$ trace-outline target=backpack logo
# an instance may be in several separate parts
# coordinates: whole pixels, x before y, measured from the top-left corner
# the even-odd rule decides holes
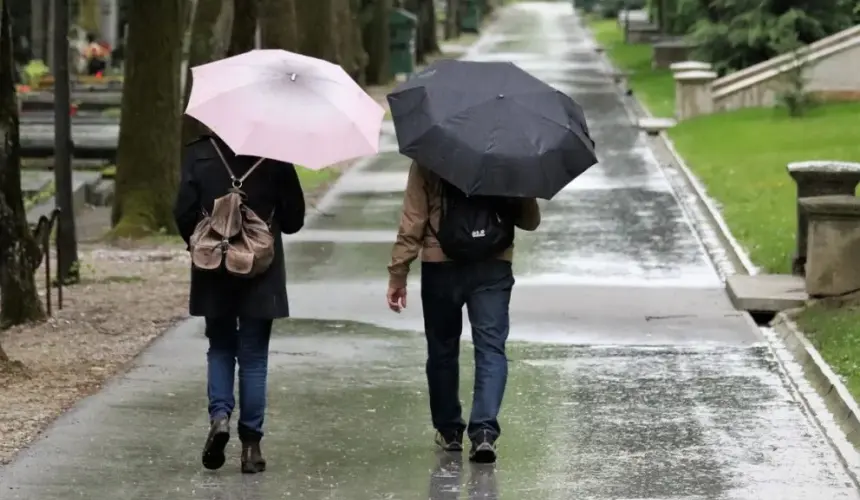
[[[475,230],[471,232],[472,238],[482,238],[486,236],[485,229],[480,229],[482,230]]]

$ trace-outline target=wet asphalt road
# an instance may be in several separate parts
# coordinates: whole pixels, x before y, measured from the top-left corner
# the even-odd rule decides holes
[[[272,345],[268,433],[264,443],[270,471],[252,478],[238,475],[238,450],[232,442],[227,466],[216,474],[200,470],[198,454],[205,427],[204,341],[196,323],[169,334],[141,357],[137,368],[60,420],[45,438],[0,473],[0,499],[136,498],[147,499],[429,499],[760,500],[830,500],[859,498],[854,483],[791,389],[762,335],[728,304],[719,280],[654,159],[632,127],[585,32],[579,28],[568,3],[519,4],[507,9],[470,55],[476,59],[511,59],[571,94],[585,107],[602,162],[546,205],[542,229],[517,239],[516,280],[512,311],[511,373],[502,418],[501,459],[496,467],[474,467],[433,451],[423,370],[424,354],[416,275],[411,278],[411,307],[401,316],[384,310],[385,271],[408,163],[396,154],[392,134],[382,138],[386,152],[350,171],[322,203],[322,212],[288,246],[291,306],[298,318],[278,323]],[[462,397],[469,399],[471,346],[464,343]]]

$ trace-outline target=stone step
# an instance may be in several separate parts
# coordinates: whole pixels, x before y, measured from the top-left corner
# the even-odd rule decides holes
[[[72,199],[73,207],[76,213],[89,203],[92,190],[98,185],[101,180],[101,174],[97,172],[79,171],[74,171],[72,181]],[[29,223],[36,224],[41,216],[49,216],[56,206],[54,195],[38,203],[27,211],[27,218]],[[52,178],[54,173],[49,172]]]
[[[121,92],[113,91],[97,91],[85,92],[77,91],[71,93],[71,102],[77,104],[79,110],[101,110],[111,108],[118,108],[121,104]],[[54,106],[54,93],[45,91],[34,91],[19,94],[22,112],[41,110],[53,110]]]
[[[42,170],[23,170],[21,173],[21,189],[25,200],[32,198],[51,186],[54,179],[54,175],[52,171]]]
[[[71,117],[71,123],[72,127],[76,127],[84,125],[115,125],[119,123],[119,115],[105,114],[100,111],[79,111],[75,116]],[[22,126],[27,125],[54,125],[55,119],[53,110],[43,110],[41,111],[28,111],[20,113],[20,123]]]
[[[726,283],[726,287],[729,297],[736,308],[753,313],[775,313],[785,310],[803,306],[808,299],[805,287],[805,282],[802,277],[790,275],[739,275],[728,276]]]
[[[81,170],[100,171],[112,164],[104,159],[93,158],[89,159],[77,158],[72,158],[72,168],[75,170]],[[53,171],[56,160],[52,157],[36,157],[34,158],[22,158],[22,169],[26,170],[46,170]]]
[[[119,126],[118,122],[111,124],[89,125],[81,125],[73,127],[71,132],[74,145],[74,154],[75,158],[100,159],[114,161],[118,144]],[[54,155],[54,125],[42,124],[22,124],[20,130],[22,155],[26,157],[49,157]]]

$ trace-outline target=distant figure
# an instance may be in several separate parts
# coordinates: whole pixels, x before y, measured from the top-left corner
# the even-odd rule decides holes
[[[284,252],[281,235],[298,232],[304,224],[305,204],[303,192],[294,165],[278,161],[237,155],[217,136],[209,134],[189,143],[185,148],[181,179],[174,210],[177,226],[191,253],[190,315],[205,317],[205,333],[208,340],[208,409],[210,428],[202,453],[202,463],[208,469],[219,469],[225,462],[225,448],[230,436],[230,420],[235,408],[234,381],[238,363],[239,406],[238,433],[242,443],[241,470],[245,473],[262,472],[267,467],[260,448],[265,413],[269,343],[273,319],[289,317]],[[265,256],[257,258],[261,249],[268,251]],[[211,239],[213,231],[223,238]]]
[[[107,58],[110,52],[104,45],[98,42],[96,36],[91,33],[86,36],[87,40],[87,44],[84,50],[84,57],[86,64],[87,74],[93,76],[103,74],[107,67]]]

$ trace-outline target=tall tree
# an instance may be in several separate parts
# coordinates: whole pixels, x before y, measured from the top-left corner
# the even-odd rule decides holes
[[[36,288],[34,274],[39,264],[40,254],[37,244],[30,231],[26,216],[21,188],[21,172],[18,112],[14,82],[14,70],[11,27],[8,1],[0,0],[0,134],[2,141],[0,148],[0,327],[4,327],[44,319],[44,312]],[[0,361],[5,361],[5,354],[0,349]]]
[[[71,159],[73,153],[71,131],[71,118],[69,112],[71,106],[69,57],[57,57],[54,62],[54,134],[55,138],[54,157],[55,195],[56,205],[60,210],[57,243],[60,249],[57,270],[58,279],[66,283],[73,283],[79,281],[79,273],[76,230],[73,197],[73,184]],[[55,5],[53,24],[56,34],[69,33],[69,8],[68,0],[54,0]],[[52,43],[56,54],[69,54],[68,36],[54,36]]]
[[[78,19],[77,24],[87,32],[96,35],[100,34],[100,9],[98,0],[78,0]]]
[[[446,13],[444,31],[444,38],[448,40],[456,38],[460,35],[460,0],[446,0]]]
[[[419,21],[421,24],[421,38],[416,42],[420,46],[425,56],[437,53],[440,51],[438,40],[438,24],[435,4],[435,0],[419,0]]]
[[[119,237],[139,237],[163,230],[173,231],[175,227],[171,208],[178,177],[178,167],[180,151],[180,100],[181,39],[184,25],[182,0],[136,0],[130,4],[126,68],[123,91],[113,219],[115,224],[113,235]]]
[[[304,54],[337,63],[340,62],[339,46],[342,34],[337,25],[337,4],[339,0],[304,0],[296,2],[296,10],[298,22],[300,29],[299,51]]]
[[[367,51],[368,59],[366,70],[366,82],[371,85],[378,85],[387,83],[392,77],[390,69],[390,35],[389,18],[392,7],[392,0],[370,0],[373,2],[365,6],[363,33],[363,42]]]
[[[294,52],[298,50],[299,41],[298,37],[296,15],[296,5],[295,0],[261,0],[260,13],[260,26],[262,47],[282,49]]]
[[[254,49],[258,22],[258,18],[259,0],[234,0],[234,13],[228,56],[240,54]]]
[[[339,58],[338,62],[349,75],[360,84],[365,84],[365,69],[367,65],[367,55],[363,46],[362,33],[359,17],[360,5],[354,0],[335,0],[335,19],[339,32],[337,36]]]
[[[47,56],[46,47],[47,39],[46,35],[47,21],[47,16],[49,9],[46,0],[30,0],[31,10],[31,21],[30,19],[31,29],[30,34],[33,59],[45,61]]]
[[[184,90],[183,109],[187,106],[192,83],[191,68],[209,62],[223,58],[226,54],[229,46],[229,38],[232,30],[234,5],[233,0],[198,0],[191,28],[191,38]],[[182,135],[182,144],[186,143],[204,131],[199,122],[186,114],[183,118]]]

